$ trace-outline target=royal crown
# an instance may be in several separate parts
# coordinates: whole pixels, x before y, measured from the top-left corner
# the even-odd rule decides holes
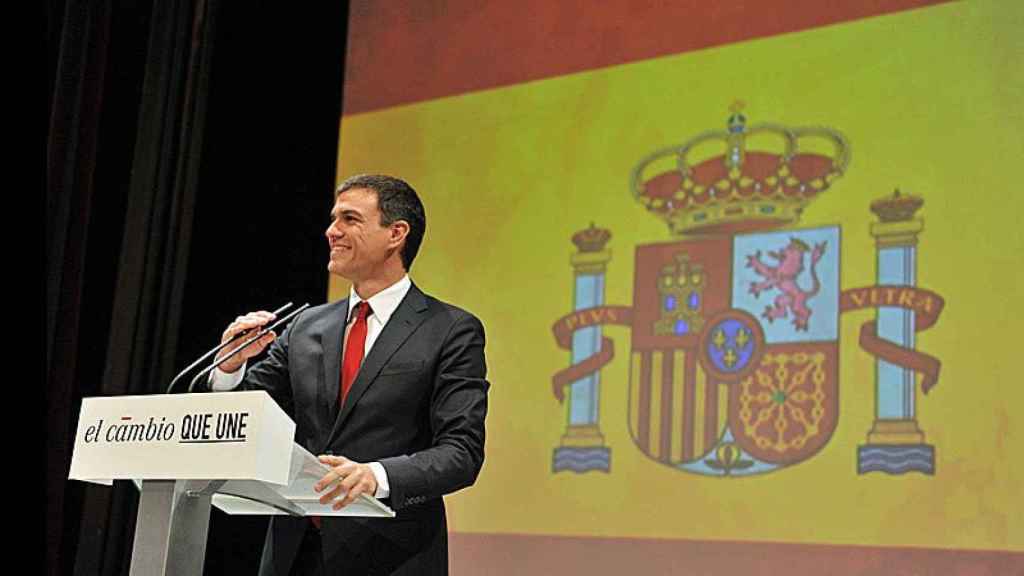
[[[923,206],[924,202],[921,198],[911,195],[902,194],[897,188],[892,195],[875,200],[871,203],[870,208],[879,218],[883,222],[894,222],[910,220],[914,216],[915,212]]]
[[[631,183],[634,195],[650,212],[665,220],[673,234],[718,234],[768,229],[796,222],[804,208],[843,174],[850,161],[850,147],[845,137],[834,129],[823,127],[791,127],[767,123],[748,126],[740,102],[732,106],[726,129],[705,132],[680,145],[656,151],[637,165],[632,174]],[[706,151],[709,147],[717,147],[709,158]],[[764,147],[752,148],[753,141]]]
[[[611,237],[611,233],[608,229],[598,228],[592,222],[589,228],[580,231],[573,235],[572,241],[577,247],[580,252],[597,252],[603,250],[605,246]]]

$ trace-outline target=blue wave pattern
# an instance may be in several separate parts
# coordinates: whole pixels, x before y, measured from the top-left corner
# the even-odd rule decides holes
[[[909,472],[918,472],[929,475],[935,475],[935,453],[934,446],[925,444],[919,445],[876,445],[862,446],[858,448],[858,474],[865,474],[871,472],[881,472],[893,475],[900,475]]]
[[[559,447],[554,450],[553,461],[553,472],[568,471],[579,473],[594,471],[610,472],[610,449],[606,447],[585,448],[577,447]]]

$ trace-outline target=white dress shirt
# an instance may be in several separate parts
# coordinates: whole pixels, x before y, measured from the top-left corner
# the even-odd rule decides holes
[[[408,275],[404,275],[400,280],[367,299],[372,313],[367,317],[367,333],[364,348],[364,358],[368,355],[381,332],[411,287],[411,281]],[[226,391],[234,389],[242,381],[246,367],[244,363],[241,368],[233,373],[226,373],[216,368],[211,375],[210,386],[213,391]],[[368,463],[378,483],[375,498],[388,498],[390,491],[386,472],[379,462]],[[346,322],[344,337],[346,344],[355,319],[354,311],[357,304],[364,300],[350,287],[349,302],[349,317]]]

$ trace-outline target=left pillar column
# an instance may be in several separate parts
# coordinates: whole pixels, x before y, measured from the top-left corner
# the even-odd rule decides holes
[[[595,470],[610,471],[610,449],[606,446],[599,425],[600,371],[595,371],[573,382],[569,387],[567,425],[559,446],[553,452],[553,471],[571,470],[579,473]],[[611,236],[608,230],[595,227],[592,223],[590,228],[578,232],[571,238],[577,249],[569,259],[574,275],[574,311],[599,307],[604,304],[606,267],[611,258],[611,251],[605,247]],[[601,350],[602,329],[599,324],[576,329],[572,337],[571,364],[578,364]]]

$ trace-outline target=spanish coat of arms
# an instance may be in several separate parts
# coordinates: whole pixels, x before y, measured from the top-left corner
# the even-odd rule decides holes
[[[850,144],[838,130],[821,127],[750,126],[737,105],[723,130],[705,132],[676,147],[659,150],[642,160],[632,172],[631,187],[637,202],[668,225],[671,240],[636,247],[632,306],[607,305],[603,297],[612,231],[592,225],[573,236],[574,310],[553,325],[556,343],[570,352],[570,366],[553,376],[553,395],[567,406],[567,428],[553,454],[553,471],[611,471],[611,452],[599,427],[601,368],[614,359],[614,341],[603,333],[603,325],[616,324],[630,327],[628,429],[636,447],[653,461],[693,474],[728,477],[768,473],[802,462],[825,448],[839,421],[840,314],[847,311],[874,307],[877,317],[861,327],[859,346],[876,357],[876,417],[857,453],[857,472],[934,473],[934,446],[927,444],[916,420],[916,382],[927,393],[937,380],[940,361],[915,349],[915,334],[934,325],[944,304],[941,296],[917,286],[916,259],[921,222],[913,217],[924,201],[898,192],[870,204],[879,221],[872,225],[877,254],[877,284],[841,290],[841,231],[839,226],[799,227],[800,215],[815,198],[829,190],[850,166]],[[702,159],[699,153],[714,146],[719,153]]]

